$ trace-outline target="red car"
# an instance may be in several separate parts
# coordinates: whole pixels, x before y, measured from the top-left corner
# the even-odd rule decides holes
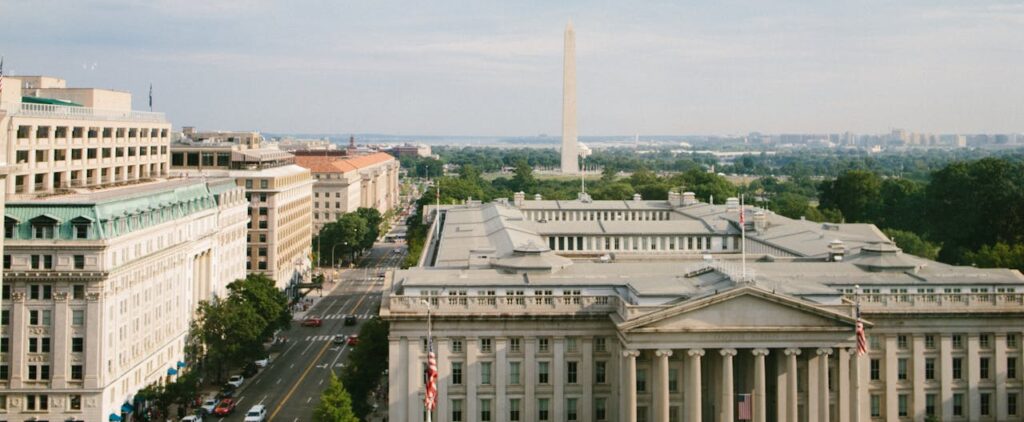
[[[223,399],[214,409],[213,414],[217,416],[225,416],[230,415],[234,410],[237,404],[231,399]]]
[[[322,319],[316,316],[307,316],[302,322],[302,326],[311,327],[320,327],[322,323]]]
[[[350,335],[347,339],[347,344],[353,346],[357,345],[359,341],[358,336],[354,334]]]

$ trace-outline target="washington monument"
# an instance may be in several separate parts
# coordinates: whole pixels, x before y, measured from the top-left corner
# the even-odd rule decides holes
[[[566,174],[575,174],[579,173],[578,160],[578,139],[576,111],[576,81],[575,58],[575,33],[571,21],[567,25],[564,35],[563,93],[562,139],[561,150],[561,173]]]

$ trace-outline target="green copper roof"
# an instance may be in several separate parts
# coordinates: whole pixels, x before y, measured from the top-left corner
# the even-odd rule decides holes
[[[64,100],[36,97],[26,96],[22,96],[22,103],[39,104],[53,105],[70,106],[74,106],[81,107],[82,104]]]
[[[191,214],[216,207],[214,195],[203,182],[196,180],[176,180],[94,192],[22,201],[8,202],[5,211],[5,224],[14,226],[16,239],[34,239],[37,233],[34,227],[40,223],[51,224],[49,220],[38,219],[43,217],[56,221],[53,239],[76,240],[76,226],[88,225],[86,239],[104,239],[118,237],[135,231],[181,218]]]

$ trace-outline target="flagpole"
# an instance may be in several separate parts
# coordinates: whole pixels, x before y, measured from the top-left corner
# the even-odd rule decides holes
[[[431,307],[429,301],[427,303],[427,333],[428,343],[432,349],[432,330],[431,311]],[[432,422],[432,409],[427,405],[426,414],[426,422]],[[425,395],[429,394],[425,391]],[[425,390],[426,390],[427,386],[425,386]]]

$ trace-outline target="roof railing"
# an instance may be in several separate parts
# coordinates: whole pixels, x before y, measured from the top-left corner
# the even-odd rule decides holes
[[[163,123],[167,122],[165,114],[161,112],[149,112],[129,110],[120,110],[100,109],[88,107],[27,103],[5,103],[0,108],[6,110],[12,115],[35,117],[47,117],[67,119],[125,121]]]

